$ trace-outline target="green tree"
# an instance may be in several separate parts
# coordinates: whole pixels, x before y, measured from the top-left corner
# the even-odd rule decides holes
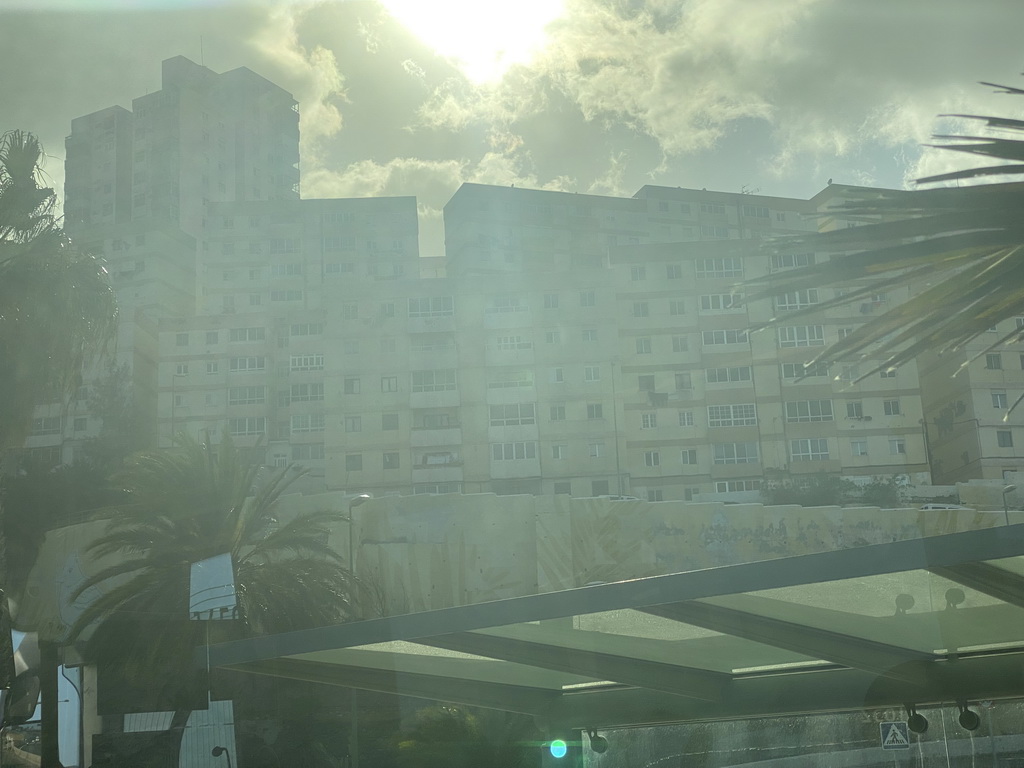
[[[787,322],[804,314],[819,313],[834,306],[863,301],[873,294],[903,286],[917,290],[913,298],[888,310],[821,352],[814,361],[871,361],[861,368],[862,378],[902,365],[926,351],[943,352],[959,349],[1001,321],[1024,313],[1024,183],[1008,182],[902,191],[862,191],[860,199],[837,206],[827,213],[877,223],[767,241],[762,248],[772,254],[815,252],[842,255],[804,268],[777,272],[745,282],[748,301],[827,285],[860,282],[860,287],[844,295],[786,315]],[[965,179],[1024,173],[1024,141],[1013,136],[1024,131],[1024,121],[990,116],[950,115],[954,118],[982,122],[1003,135],[936,135],[940,148],[992,158],[1002,163],[919,179],[918,184],[957,182]],[[1024,328],[996,337],[982,354],[1003,344],[1024,339]],[[1024,95],[1024,90],[984,83],[1011,95]]]
[[[193,653],[211,631],[215,640],[280,632],[341,622],[349,617],[350,573],[327,543],[328,525],[341,519],[337,512],[305,513],[281,525],[275,515],[280,496],[302,472],[291,466],[267,472],[247,459],[227,437],[217,446],[181,435],[174,450],[142,453],[130,459],[116,479],[127,500],[113,510],[106,533],[87,547],[96,558],[113,558],[113,562],[82,582],[72,599],[98,588],[101,594],[86,607],[70,631],[71,640],[82,640],[85,657],[100,668],[102,698],[104,678],[119,691],[148,692],[159,697],[161,707],[176,711],[161,759],[176,767],[181,731],[196,700],[197,689],[205,696],[207,681],[195,672]],[[232,555],[238,604],[238,620],[202,622],[188,620],[190,564],[225,552]]]
[[[95,257],[76,251],[54,217],[56,198],[54,191],[39,184],[42,151],[36,136],[20,131],[11,131],[0,136],[0,361],[0,451],[20,447],[31,422],[33,407],[43,398],[58,399],[77,386],[83,365],[113,337],[117,319],[115,299],[105,269]]]

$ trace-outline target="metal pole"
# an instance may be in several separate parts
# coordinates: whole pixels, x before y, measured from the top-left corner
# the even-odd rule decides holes
[[[39,641],[40,661],[41,723],[41,745],[40,768],[58,768],[60,764],[59,757],[58,716],[58,666],[59,662],[57,645],[51,642]]]

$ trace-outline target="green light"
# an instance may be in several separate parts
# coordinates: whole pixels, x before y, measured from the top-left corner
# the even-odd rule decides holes
[[[549,748],[552,757],[559,759],[565,757],[568,751],[566,742],[561,739],[556,739],[550,743]]]

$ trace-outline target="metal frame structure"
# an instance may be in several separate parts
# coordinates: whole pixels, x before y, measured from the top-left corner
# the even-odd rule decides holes
[[[591,728],[819,712],[1024,696],[1024,525],[1015,525],[631,580],[229,642],[200,649],[206,664],[245,672],[527,713],[553,729]],[[593,623],[594,616],[683,630],[679,638],[604,631]],[[928,587],[930,599],[916,611],[901,606],[894,589],[904,576]],[[867,613],[829,604],[829,597],[839,586],[842,594],[863,594]]]

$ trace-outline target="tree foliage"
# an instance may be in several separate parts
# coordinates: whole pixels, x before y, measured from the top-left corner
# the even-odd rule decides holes
[[[237,637],[287,631],[343,621],[349,616],[350,575],[338,554],[327,545],[328,526],[341,518],[338,513],[327,511],[303,514],[283,523],[276,516],[278,499],[302,472],[291,466],[269,471],[248,462],[227,436],[218,447],[181,435],[176,450],[144,452],[131,458],[115,479],[127,499],[112,510],[106,533],[89,545],[90,554],[108,564],[80,583],[72,599],[98,588],[101,594],[86,607],[70,631],[71,638],[81,641],[86,658],[115,671],[120,680],[163,692],[163,698],[177,708],[186,708],[195,688],[192,652],[204,640],[202,623],[188,620],[190,564],[227,552],[234,562],[239,620],[217,622],[215,632]]]
[[[744,286],[749,300],[835,284],[859,283],[859,287],[839,297],[786,315],[786,321],[841,305],[864,301],[873,294],[909,285],[913,298],[881,314],[818,354],[814,361],[869,361],[861,378],[905,364],[925,351],[944,352],[959,350],[1002,320],[1024,314],[1024,207],[1024,183],[1007,182],[903,191],[861,190],[860,199],[844,202],[826,213],[866,222],[861,226],[775,239],[762,244],[765,251],[774,254],[814,252],[832,257],[813,265],[748,280]],[[936,135],[942,149],[974,154],[1004,162],[917,180],[919,184],[957,182],[966,179],[1024,172],[1024,140],[1017,138],[1024,129],[1024,121],[999,117],[952,115],[965,121],[980,121],[1003,135]],[[980,354],[1006,343],[1024,340],[1024,328],[996,336]],[[1011,95],[1024,95],[1024,90],[995,85]]]
[[[56,399],[76,387],[83,365],[113,337],[117,316],[114,296],[104,268],[95,257],[78,252],[58,224],[54,212],[56,197],[54,191],[39,184],[42,151],[36,136],[20,131],[11,131],[0,136],[0,361],[0,450],[19,446],[29,428],[33,406],[45,397]]]

